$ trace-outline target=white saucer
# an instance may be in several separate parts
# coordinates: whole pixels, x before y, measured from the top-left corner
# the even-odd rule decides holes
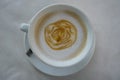
[[[85,59],[89,59],[84,61],[83,61],[84,63],[77,64],[73,66],[62,68],[54,67],[44,63],[33,54],[30,56],[28,56],[28,60],[30,61],[33,66],[35,66],[35,68],[36,68],[44,73],[49,74],[47,75],[58,76],[65,76],[75,73],[79,71],[84,67],[86,66],[84,65],[87,65],[91,58],[94,52],[95,44],[95,40],[92,48],[89,54],[88,53],[88,57]],[[27,37],[27,33],[25,36],[25,45],[26,51],[28,51],[30,47],[29,46]],[[84,62],[86,61],[88,62]]]

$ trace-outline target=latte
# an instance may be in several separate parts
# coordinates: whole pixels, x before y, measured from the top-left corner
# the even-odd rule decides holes
[[[87,32],[84,24],[81,19],[76,13],[70,11],[64,10],[60,10],[62,11],[51,12],[46,14],[40,18],[37,22],[35,30],[35,35],[36,44],[39,48],[42,52],[43,50],[44,55],[48,57],[49,58],[57,60],[68,60],[73,58],[80,54],[80,53],[83,49],[86,44],[87,36]]]

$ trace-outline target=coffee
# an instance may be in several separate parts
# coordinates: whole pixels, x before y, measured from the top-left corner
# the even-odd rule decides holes
[[[86,44],[87,36],[87,32],[84,24],[80,17],[75,13],[71,11],[65,10],[59,10],[61,11],[57,11],[44,14],[37,22],[35,27],[36,27],[34,32],[35,32],[34,34],[36,42],[36,44],[46,57],[51,58],[49,59],[60,60],[67,60],[71,59],[80,54],[81,50],[82,51]]]
[[[45,32],[44,36],[47,43],[52,49],[57,50],[61,50],[69,47],[73,45],[76,40],[77,35],[77,31],[74,25],[70,22],[67,20],[63,19],[58,21],[57,21],[50,24],[46,27],[44,32]]]

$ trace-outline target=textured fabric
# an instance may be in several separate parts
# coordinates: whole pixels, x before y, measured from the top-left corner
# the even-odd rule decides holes
[[[0,0],[0,80],[120,80],[120,0]],[[96,35],[96,48],[95,53],[92,58],[90,62],[84,69],[77,73],[70,76],[62,77],[54,77],[46,75],[34,68],[29,62],[26,58],[25,54],[24,39],[24,34],[19,28],[21,23],[24,22],[28,22],[32,17],[35,13],[45,6],[50,4],[54,4],[55,3],[67,3],[75,6],[82,10],[88,17],[91,22]]]

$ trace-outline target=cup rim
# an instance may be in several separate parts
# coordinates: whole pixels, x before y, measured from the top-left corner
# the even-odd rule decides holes
[[[90,23],[88,19],[82,11],[78,8],[72,5],[68,4],[62,4],[64,3],[60,4],[56,3],[58,4],[55,4],[49,5],[45,7],[39,11],[38,10],[38,14],[37,12],[34,17],[31,19],[30,23],[30,27],[28,29],[28,41],[30,45],[30,47],[35,55],[43,62],[54,67],[68,67],[76,64],[83,60],[89,52],[91,48],[93,45],[94,36],[92,28]],[[42,11],[51,7],[55,6],[53,7],[58,6],[71,7],[69,8],[74,9],[79,12],[81,18],[85,24],[87,32],[87,38],[85,47],[81,52],[79,55],[79,56],[76,57],[67,61],[59,61],[51,60],[42,55],[39,54],[42,53],[35,43],[34,34],[33,36],[33,31],[34,27],[31,25],[35,23],[34,22],[39,15]]]

